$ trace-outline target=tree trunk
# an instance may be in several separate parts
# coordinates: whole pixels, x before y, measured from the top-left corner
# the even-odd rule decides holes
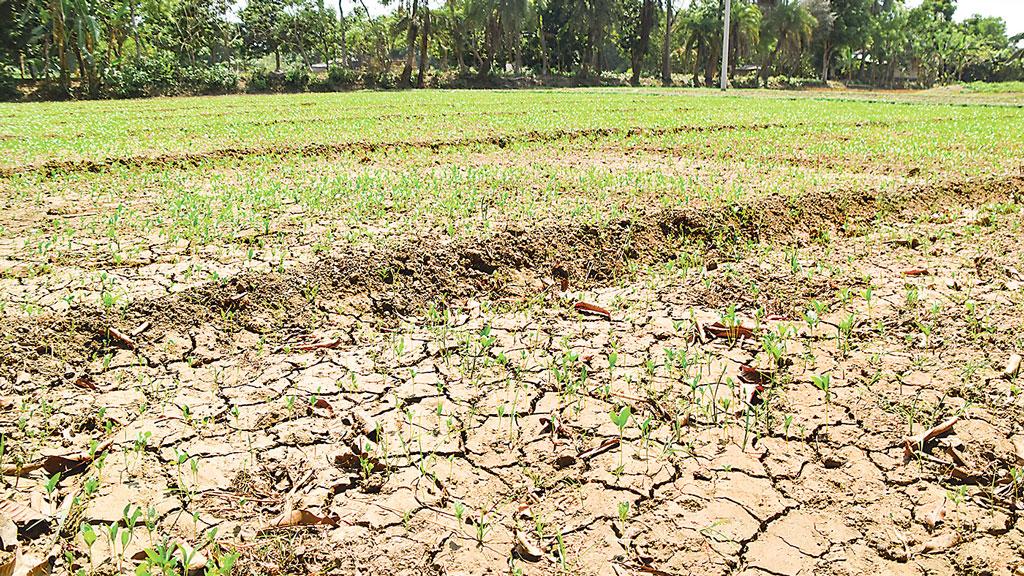
[[[823,82],[828,82],[829,78],[829,69],[830,53],[830,49],[827,39],[824,43],[823,59],[821,77]]]
[[[717,56],[720,52],[719,47],[719,43],[713,41],[710,44],[706,55],[705,74],[705,85],[710,87],[714,85],[714,80],[717,70]]]
[[[497,18],[493,13],[489,16],[486,26],[485,33],[485,52],[482,56],[479,72],[480,79],[486,78],[490,74],[496,54],[499,32]]]
[[[412,0],[411,10],[408,15],[408,23],[406,36],[407,52],[404,66],[401,74],[400,81],[401,85],[411,87],[411,78],[412,70],[415,58],[415,47],[417,35],[416,20],[418,9],[418,0]]]
[[[451,20],[453,42],[453,46],[458,64],[460,75],[465,73],[466,67],[462,50],[462,43],[461,28],[456,16],[454,0],[448,0],[449,12]]]
[[[343,66],[347,65],[347,45],[346,30],[347,28],[343,9],[342,0],[338,0],[339,20],[339,25],[341,34],[340,43],[340,59]]]
[[[546,35],[544,29],[542,17],[540,10],[538,9],[537,13],[538,23],[538,34],[541,48],[542,66],[542,74],[546,77],[550,71],[549,67],[548,52],[546,45]]]
[[[275,72],[280,72],[281,68],[280,47],[275,46],[274,52],[275,58]]]
[[[424,77],[428,62],[428,38],[430,27],[430,13],[429,8],[425,8],[422,12],[422,19],[423,31],[421,37],[419,67],[417,77],[417,87],[424,88]]]
[[[664,86],[672,86],[670,58],[670,44],[672,21],[672,0],[665,0],[665,10],[666,14],[662,47],[662,71],[661,69],[662,82]]]
[[[53,20],[53,38],[57,51],[59,74],[59,83],[60,87],[65,94],[70,94],[70,69],[68,60],[64,22],[63,4],[61,0],[49,0],[50,15]]]
[[[87,30],[85,41],[88,58],[86,62],[87,66],[87,70],[89,94],[91,98],[99,98],[100,79],[99,70],[99,62],[96,56],[95,38]]]
[[[50,80],[50,50],[51,46],[50,41],[50,35],[46,35],[44,38],[43,51],[43,75],[46,80]]]
[[[779,37],[775,46],[769,55],[767,60],[764,65],[762,72],[762,80],[764,85],[767,89],[769,76],[770,76],[771,68],[785,39],[785,35],[784,34]]]
[[[700,66],[704,56],[704,49],[703,47],[704,43],[702,39],[698,38],[695,48],[695,55],[692,73],[693,73],[693,82],[694,86],[701,86],[699,74]]]
[[[136,63],[139,61],[141,53],[141,45],[138,33],[138,27],[136,23],[136,18],[135,14],[136,8],[136,1],[132,0],[129,4],[131,24],[132,28],[132,34],[134,45],[134,56]]]
[[[641,69],[644,56],[646,56],[650,41],[650,34],[654,24],[654,0],[643,0],[640,17],[640,22],[639,37],[633,39],[631,54],[632,75],[629,83],[634,86],[638,86],[640,82]]]
[[[77,63],[79,79],[80,82],[79,89],[81,89],[81,84],[85,84],[87,81],[85,62],[77,40],[74,44],[74,52]]]

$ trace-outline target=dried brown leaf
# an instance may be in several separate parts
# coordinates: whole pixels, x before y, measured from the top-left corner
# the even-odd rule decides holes
[[[332,349],[340,347],[343,342],[339,339],[326,341],[309,343],[299,344],[292,346],[291,349],[295,351],[311,351],[319,349]]]
[[[959,417],[953,417],[943,422],[938,425],[912,437],[904,438],[905,454],[907,458],[911,458],[915,450],[922,448],[925,443],[937,437],[948,433],[959,419]]]
[[[938,502],[936,507],[927,513],[923,519],[923,522],[929,530],[933,530],[944,520],[946,513],[945,507],[946,499],[944,498]]]
[[[1022,356],[1015,353],[1011,354],[1004,369],[1002,376],[1007,379],[1011,379],[1017,375],[1020,371],[1022,363]]]
[[[515,530],[515,553],[521,558],[528,561],[534,562],[538,561],[544,557],[544,552],[535,544],[525,534],[518,530]]]
[[[86,390],[93,391],[100,391],[100,388],[92,378],[91,376],[87,375],[82,375],[77,378],[74,382],[75,386]]]
[[[126,348],[133,351],[137,349],[137,344],[129,335],[122,332],[115,327],[111,326],[106,329],[106,334],[108,338],[116,341]]]
[[[16,568],[17,562],[17,555],[12,553],[9,559],[1,564],[0,565],[0,576],[13,576]]]
[[[334,417],[335,413],[332,405],[323,398],[318,398],[313,404],[312,406],[314,410],[323,410],[327,417],[332,418]]]
[[[260,529],[260,532],[274,529],[296,527],[324,525],[329,526],[335,526],[340,522],[340,518],[335,515],[319,515],[307,510],[294,510],[285,512],[271,520]]]
[[[16,575],[19,576],[50,576],[52,569],[52,556],[41,559],[34,556],[23,557]]]
[[[52,475],[58,472],[64,474],[77,472],[92,462],[95,456],[108,449],[114,440],[110,439],[98,445],[95,451],[89,450],[75,454],[63,455],[48,455],[19,467],[10,465],[0,468],[0,475],[23,475],[39,469],[45,470],[48,474]]]
[[[941,553],[955,546],[960,543],[960,535],[956,532],[947,532],[935,536],[924,543],[921,550],[921,554]]]
[[[47,521],[48,517],[34,508],[5,499],[0,501],[0,516],[11,520],[16,524],[24,525],[42,521]]]
[[[704,330],[709,336],[717,338],[727,338],[731,340],[735,340],[741,338],[752,338],[754,334],[752,329],[739,325],[728,327],[718,322],[704,326]]]
[[[611,313],[607,310],[598,306],[584,302],[577,302],[574,306],[575,310],[583,314],[590,314],[604,317],[608,320],[611,320]]]
[[[18,531],[17,526],[13,520],[5,515],[0,516],[0,544],[2,544],[2,549],[6,550],[11,549],[17,544]]]
[[[929,275],[928,269],[922,268],[914,268],[903,271],[904,276],[912,277]]]
[[[579,459],[589,459],[612,449],[619,445],[621,439],[617,438],[609,438],[604,440],[596,447],[586,451],[579,453]]]

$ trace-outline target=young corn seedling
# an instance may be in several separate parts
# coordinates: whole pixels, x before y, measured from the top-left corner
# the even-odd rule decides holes
[[[631,410],[628,405],[624,405],[620,410],[616,411],[613,410],[610,414],[611,421],[617,426],[619,432],[620,452],[620,470],[624,465],[624,458],[623,454],[624,450],[624,446],[623,433],[631,415]]]
[[[831,378],[830,374],[822,374],[824,375],[812,376],[812,383],[824,393],[825,407],[824,420],[825,436],[828,437],[829,417],[829,409],[831,401]]]

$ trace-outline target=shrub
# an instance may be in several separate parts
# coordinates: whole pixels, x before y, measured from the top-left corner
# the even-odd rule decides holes
[[[17,87],[17,84],[14,78],[6,74],[4,71],[0,70],[0,101],[12,101],[20,99],[21,94]]]
[[[749,88],[760,88],[760,77],[755,73],[753,74],[749,74],[733,77],[731,81],[731,87],[738,88],[744,89]]]
[[[182,70],[180,82],[183,88],[192,93],[225,93],[237,90],[239,79],[238,73],[225,64],[216,64],[209,67],[200,67],[186,68]]]
[[[800,89],[816,87],[827,87],[827,84],[816,78],[787,77],[783,76],[773,76],[768,79],[768,83],[767,87],[770,89]]]
[[[346,67],[335,66],[330,68],[328,72],[328,79],[330,83],[337,87],[346,87],[358,85],[360,79],[357,71]]]
[[[310,82],[310,73],[306,66],[302,65],[296,65],[289,68],[284,75],[284,83],[288,88],[301,90],[307,88]]]
[[[104,70],[103,82],[107,95],[117,98],[127,98],[148,96],[164,92],[174,87],[177,83],[175,71],[177,66],[174,56],[168,53],[158,53],[154,55],[148,55],[137,60],[133,58],[123,60]]]
[[[255,92],[269,91],[279,86],[280,82],[280,74],[263,67],[257,67],[250,72],[247,84],[247,90]]]

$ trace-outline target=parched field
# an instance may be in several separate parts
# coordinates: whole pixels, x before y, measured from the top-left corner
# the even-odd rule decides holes
[[[723,95],[700,91],[609,89],[315,94],[0,106],[0,574],[568,574],[823,575],[1024,574],[1024,237],[1024,112],[1020,95],[819,93]]]

